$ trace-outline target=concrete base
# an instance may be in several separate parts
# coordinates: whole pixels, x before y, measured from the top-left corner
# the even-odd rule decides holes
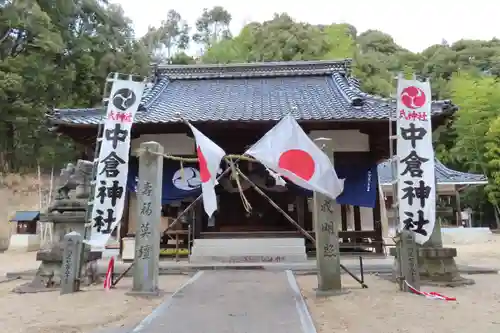
[[[23,252],[39,251],[41,243],[40,235],[36,234],[12,234],[9,242],[8,251]]]
[[[194,264],[183,260],[178,262],[170,260],[160,260],[160,275],[172,275],[183,274],[188,275],[193,274],[199,271],[216,270],[249,270],[254,269],[274,271],[277,272],[287,270],[291,270],[297,275],[318,275],[316,260],[309,260],[305,263],[266,263],[254,264],[250,263],[230,264],[215,263],[211,264]],[[364,274],[377,274],[389,278],[393,270],[394,259],[389,258],[372,258],[364,260]],[[457,265],[460,273],[468,275],[475,274],[492,274],[497,275],[499,272],[498,268],[477,267],[464,265]],[[17,278],[25,280],[32,280],[36,274],[37,270],[27,270],[25,271],[9,272],[5,273],[8,278]],[[342,263],[345,267],[356,275],[360,275],[358,258],[342,258]],[[115,262],[115,274],[119,275],[129,268],[130,264],[117,259]],[[104,278],[108,268],[109,260],[98,260],[98,273],[100,277]],[[132,269],[125,276],[132,277]]]
[[[461,277],[454,258],[457,254],[456,248],[428,248],[424,247],[419,249],[419,268],[421,280],[427,284],[436,285],[440,285],[452,287],[464,285],[470,285],[475,283],[474,280]]]
[[[162,290],[158,289],[157,291],[152,292],[138,291],[134,291],[132,290],[125,293],[126,295],[130,296],[139,297],[150,298],[163,297],[165,294],[166,293]]]
[[[61,244],[55,244],[50,250],[38,251],[36,256],[36,260],[41,262],[31,282],[20,286],[14,289],[14,292],[21,293],[31,293],[58,290],[61,284],[61,279],[63,275],[62,266],[63,257],[62,259],[63,248]],[[101,257],[101,252],[86,252],[83,265],[82,266],[82,279],[80,283],[81,286],[85,286],[101,282],[98,272],[97,262]]]
[[[272,263],[295,262],[307,262],[305,243],[304,238],[247,238],[243,239],[195,239],[190,258],[190,262],[195,263]]]
[[[457,254],[456,248],[442,248],[422,247],[418,249],[418,263],[421,285],[427,285],[442,286],[455,287],[463,285],[470,285],[475,283],[474,280],[461,277],[459,270],[454,259]],[[391,249],[390,254],[394,256],[395,258],[393,265],[392,278],[395,282],[399,271],[399,261],[395,255],[395,249]]]
[[[317,298],[323,298],[327,297],[338,296],[348,294],[350,293],[350,291],[345,289],[338,290],[322,291],[324,290],[315,289],[315,294]]]
[[[306,262],[308,258],[301,255],[230,255],[226,256],[190,256],[190,262],[194,264],[214,263],[229,264],[241,264],[246,263],[251,264],[274,263],[299,263]]]
[[[45,292],[53,292],[60,291],[60,288],[54,287],[41,287],[32,283],[33,282],[29,282],[15,287],[12,291],[13,293],[22,294],[27,294]]]
[[[61,262],[57,262],[42,262],[31,282],[19,286],[14,289],[13,292],[20,293],[33,293],[60,290],[61,278],[63,274],[61,267]],[[82,272],[83,278],[81,282],[81,286],[86,286],[101,282],[100,276],[97,271],[97,261],[85,262]]]

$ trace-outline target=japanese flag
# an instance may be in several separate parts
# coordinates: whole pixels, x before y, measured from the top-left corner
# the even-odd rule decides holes
[[[344,180],[339,179],[331,162],[329,157],[310,139],[291,115],[287,115],[245,153],[252,156],[267,167],[282,175],[297,185],[309,190],[319,192],[333,199],[342,193],[344,185]]]
[[[217,203],[214,185],[217,185],[217,173],[220,168],[221,159],[226,155],[225,151],[190,124],[188,124],[193,133],[196,143],[196,148],[199,165],[200,176],[203,198],[203,202],[205,211],[210,218],[217,209]]]

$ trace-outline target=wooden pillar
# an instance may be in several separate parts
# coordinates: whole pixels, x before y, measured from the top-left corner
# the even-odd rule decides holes
[[[303,196],[298,195],[295,200],[296,211],[296,215],[297,223],[303,228],[305,228],[305,218],[304,214],[305,208],[305,200]]]
[[[362,231],[361,219],[360,208],[359,206],[351,206],[353,207],[354,225],[354,230],[357,231]],[[356,238],[355,241],[356,244],[359,244],[363,242],[362,238]]]
[[[196,210],[196,212],[194,222],[194,230],[193,235],[194,239],[198,239],[201,238],[201,234],[203,226],[203,217],[204,212],[203,210],[202,201],[200,200],[195,204],[196,205],[192,208]],[[217,231],[219,227],[219,224],[217,220],[217,216],[215,217],[216,219],[215,224]]]
[[[121,258],[123,248],[123,244],[122,239],[126,237],[129,232],[129,228],[130,208],[130,190],[127,190],[126,193],[125,197],[124,212],[119,230],[119,254]]]
[[[84,144],[83,146],[81,159],[92,161],[93,161],[94,157],[94,148],[92,144]]]
[[[379,203],[380,210],[381,230],[382,235],[382,239],[390,237],[389,236],[389,229],[388,212],[386,204],[386,198],[382,187],[379,182],[378,187],[378,194],[377,199]]]
[[[343,204],[341,206],[341,227],[343,232],[348,231],[348,225],[347,221],[348,217],[347,212],[347,206]],[[344,244],[349,242],[349,239],[347,238],[343,238],[342,241]]]
[[[456,220],[457,226],[461,226],[461,210],[462,212],[461,205],[460,194],[455,185],[454,188],[455,195],[456,209],[457,209]],[[437,196],[437,193],[436,194]]]
[[[377,186],[377,191],[376,195],[375,206],[373,209],[373,217],[374,229],[376,233],[375,238],[376,244],[375,248],[377,253],[382,254],[383,254],[384,251],[383,246],[382,223],[381,208],[381,203],[379,199],[380,195],[380,188],[381,187]]]

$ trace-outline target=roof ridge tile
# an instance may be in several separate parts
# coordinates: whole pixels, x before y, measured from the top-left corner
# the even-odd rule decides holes
[[[295,104],[297,120],[331,120],[344,121],[387,120],[390,113],[396,106],[395,100],[365,93],[358,89],[348,73],[333,68],[347,67],[346,62],[327,62],[300,62],[232,65],[233,72],[227,71],[221,77],[220,68],[230,68],[230,66],[215,65],[207,66],[172,66],[179,68],[191,68],[189,73],[176,75],[181,72],[170,71],[170,75],[156,75],[157,79],[155,84],[150,86],[141,100],[141,106],[135,121],[140,124],[177,122],[176,113],[181,112],[185,118],[195,122],[230,121],[275,121],[290,111],[290,105]],[[53,124],[96,125],[100,123],[104,109],[98,108],[66,110],[58,109],[47,116]],[[449,100],[432,104],[432,116],[445,116],[457,109]],[[214,68],[212,73],[202,72],[207,68]],[[358,98],[364,103],[355,103]]]
[[[468,183],[487,182],[487,177],[482,174],[478,174],[463,172],[451,169],[446,166],[440,161],[435,157],[435,165],[436,177],[439,183]],[[386,160],[378,165],[379,182],[383,185],[388,185],[391,183],[392,175],[392,166],[389,160]]]
[[[361,106],[364,104],[364,100],[360,95],[353,91],[353,90],[349,84],[345,76],[340,74],[341,73],[333,73],[332,76],[333,79],[337,85],[343,96],[349,101],[352,106]]]
[[[267,77],[305,75],[330,75],[335,72],[339,72],[346,73],[350,71],[351,63],[351,59],[344,59],[342,60],[301,61],[279,62],[245,63],[215,64],[189,65],[156,65],[156,70],[158,75],[172,79],[197,79],[249,77]]]

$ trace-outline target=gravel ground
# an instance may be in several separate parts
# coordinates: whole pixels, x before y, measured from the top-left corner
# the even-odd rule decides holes
[[[351,291],[347,294],[328,298],[317,298],[313,290],[317,285],[316,276],[296,276],[297,280],[304,296],[316,326],[318,333],[335,333],[339,332],[360,333],[435,333],[452,333],[463,332],[486,333],[496,333],[500,331],[500,275],[481,275],[465,276],[475,280],[476,284],[471,286],[455,288],[446,288],[424,287],[423,291],[434,291],[457,298],[457,302],[433,300],[421,296],[400,292],[395,284],[376,276],[371,275],[366,277],[367,289],[361,289],[350,277],[346,276],[342,284]]]
[[[39,267],[40,263],[36,261],[36,252],[5,252],[0,254],[0,281],[8,272],[18,272],[30,270],[35,270]]]
[[[434,291],[457,298],[457,302],[450,302],[426,299],[425,297],[400,292],[395,284],[374,275],[366,276],[367,289],[362,289],[348,276],[343,277],[343,285],[351,292],[347,294],[326,299],[316,298],[314,291],[317,286],[316,276],[296,276],[317,327],[318,333],[334,333],[338,332],[361,333],[369,332],[374,333],[455,333],[459,332],[492,333],[500,332],[500,275],[479,275],[463,276],[475,280],[476,285],[453,288],[422,287],[423,291]],[[456,247],[458,251],[457,263],[479,267],[496,268],[500,269],[500,235],[492,235],[488,241],[477,244],[458,245],[450,244],[444,246]]]
[[[131,289],[132,283],[131,278],[123,278],[114,290],[105,291],[101,285],[88,287],[82,292],[62,296],[57,292],[45,292],[33,294],[17,294],[10,292],[15,286],[26,282],[21,280],[0,283],[0,331],[12,333],[93,333],[100,329],[122,327],[132,327],[139,322],[161,303],[162,298],[154,298],[150,299],[130,296],[124,294]],[[171,275],[167,276],[160,276],[160,288],[167,293],[172,293],[188,280],[189,276],[183,275]]]
[[[425,332],[454,333],[458,332],[495,333],[500,332],[500,275],[473,275],[476,285],[457,288],[428,288],[423,290],[441,292],[446,295],[457,297],[458,302],[447,302],[426,299],[418,296],[399,292],[396,286],[386,280],[373,276],[365,277],[370,289],[362,290],[346,275],[344,285],[352,291],[348,294],[327,299],[316,299],[313,290],[317,285],[316,276],[296,276],[306,298],[319,332],[380,333],[404,332],[417,333]],[[57,292],[19,295],[9,292],[17,285],[27,281],[0,282],[0,327],[2,331],[16,333],[94,333],[97,328],[131,326],[143,319],[154,307],[160,303],[161,299],[143,299],[126,296],[125,292],[131,289],[131,279],[125,278],[120,283],[117,289],[107,292],[103,290],[102,285],[87,288],[84,292],[62,296]],[[493,235],[489,241],[480,244],[452,245],[458,249],[457,263],[478,266],[500,268],[500,235]],[[0,253],[0,280],[8,272],[36,269],[39,265],[35,260],[35,253],[8,253]],[[160,276],[160,287],[167,292],[173,292],[189,278],[185,276],[169,276]]]
[[[454,245],[448,245],[451,247],[456,247],[458,251],[458,255],[456,259],[456,263],[471,265],[481,267],[488,267],[500,269],[500,233],[492,236],[489,240],[480,244]]]

